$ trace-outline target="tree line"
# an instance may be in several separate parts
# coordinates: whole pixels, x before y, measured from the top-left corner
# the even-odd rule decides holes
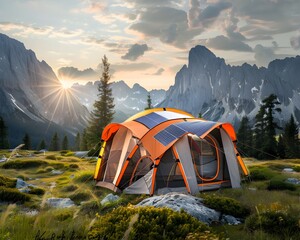
[[[281,126],[278,125],[274,118],[274,114],[277,112],[281,112],[281,110],[278,106],[280,103],[276,95],[272,94],[263,100],[259,110],[255,117],[255,123],[251,124],[247,116],[244,116],[241,121],[240,126],[237,132],[237,138],[238,140],[237,145],[238,149],[243,156],[252,157],[259,159],[291,158],[300,158],[300,148],[299,129],[296,123],[293,115],[290,116],[289,121]]]

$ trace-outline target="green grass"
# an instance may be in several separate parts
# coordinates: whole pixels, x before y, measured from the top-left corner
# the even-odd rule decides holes
[[[0,175],[0,186],[6,187],[9,188],[14,188],[16,185],[17,180],[15,179],[3,176]]]
[[[23,193],[16,189],[3,187],[0,187],[0,201],[12,203],[23,203],[26,201],[30,201],[31,199],[31,197],[27,194]]]
[[[95,161],[89,161],[74,157],[69,151],[64,153],[56,152],[47,152],[45,156],[41,153],[35,158],[23,158],[10,160],[7,169],[5,163],[0,163],[0,198],[4,192],[7,202],[0,204],[0,239],[23,240],[35,239],[37,233],[46,231],[44,237],[51,240],[51,234],[61,235],[63,231],[68,240],[73,232],[81,235],[81,240],[91,232],[91,227],[95,230],[101,221],[110,225],[109,219],[119,219],[111,213],[120,208],[131,210],[131,204],[136,204],[149,196],[143,195],[132,195],[120,194],[120,200],[104,206],[100,206],[100,202],[111,190],[95,187],[93,179]],[[210,204],[221,212],[244,217],[246,222],[255,217],[257,212],[261,213],[269,211],[280,211],[287,212],[291,218],[299,218],[300,208],[299,200],[300,192],[300,186],[293,190],[286,187],[284,180],[289,177],[294,177],[300,179],[300,173],[282,173],[282,169],[286,167],[292,168],[299,172],[300,166],[300,159],[260,161],[253,159],[247,159],[246,163],[251,172],[252,181],[243,183],[241,189],[223,189],[204,193],[208,196],[206,204]],[[283,234],[270,232],[267,228],[253,226],[251,232],[245,223],[237,226],[217,225],[200,233],[193,230],[185,239],[216,239],[215,231],[222,238],[254,240],[259,239],[297,239],[287,231]],[[77,205],[69,209],[56,209],[47,207],[43,208],[42,202],[49,197],[71,197]],[[150,233],[156,223],[156,212],[141,213],[144,217],[138,220],[137,225],[133,227],[133,231]],[[167,217],[168,214],[162,213],[157,219],[170,228],[165,230],[169,235],[170,229],[176,233],[175,225],[185,233],[185,227],[180,227],[184,219]],[[14,188],[17,176],[36,186],[36,190],[28,194],[21,193]],[[164,234],[158,226],[153,232],[153,238],[161,239]],[[113,223],[122,237],[128,228],[122,228],[122,223]],[[35,216],[29,216],[24,213],[30,209],[36,209],[40,212]],[[241,211],[242,206],[251,211],[249,216]],[[50,174],[53,169],[63,171],[60,175]],[[278,227],[279,221],[275,216],[273,225]],[[3,155],[10,156],[8,151],[0,151]],[[120,220],[127,222],[131,220],[124,217]],[[276,190],[271,190],[269,186],[277,186]],[[49,188],[53,183],[57,185],[53,188]],[[17,201],[16,205],[7,205]],[[150,221],[151,227],[147,227]],[[281,188],[283,182],[285,187]],[[101,230],[106,227],[102,225]]]

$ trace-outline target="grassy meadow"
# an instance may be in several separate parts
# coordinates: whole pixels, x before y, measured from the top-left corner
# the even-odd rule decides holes
[[[175,213],[170,210],[162,210],[151,208],[142,208],[138,210],[132,206],[148,196],[141,195],[128,195],[122,194],[117,202],[101,206],[100,201],[111,191],[94,186],[93,175],[96,160],[86,160],[75,157],[71,151],[36,153],[32,156],[25,152],[20,151],[22,157],[12,159],[5,163],[0,163],[0,240],[61,239],[139,239],[147,237],[151,239],[299,239],[300,229],[300,186],[286,183],[287,178],[300,178],[300,159],[261,161],[253,159],[245,159],[246,164],[252,173],[250,178],[244,180],[240,189],[224,189],[202,193],[197,195],[204,198],[206,204],[225,214],[229,213],[243,219],[243,224],[235,226],[216,224],[209,227],[197,221],[183,212]],[[46,199],[52,197],[69,198],[75,202],[75,206],[63,209],[52,208],[46,204]],[[20,178],[33,185],[28,193],[22,193],[15,189],[16,178]],[[285,168],[292,168],[295,172],[291,173],[281,171]],[[0,156],[4,155],[9,157],[10,153],[5,151],[0,151]],[[179,229],[177,233],[174,229]]]

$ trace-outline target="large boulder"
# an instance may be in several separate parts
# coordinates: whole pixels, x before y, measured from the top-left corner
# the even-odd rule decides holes
[[[170,208],[175,211],[179,211],[183,210],[196,218],[200,221],[210,225],[210,224],[219,222],[231,225],[236,225],[241,223],[241,221],[233,216],[225,215],[213,209],[206,207],[203,203],[203,199],[181,193],[169,193],[164,195],[156,196],[148,198],[140,202],[137,206],[144,206],[165,207]]]

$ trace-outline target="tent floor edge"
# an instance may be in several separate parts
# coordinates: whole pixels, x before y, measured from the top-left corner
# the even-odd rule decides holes
[[[122,193],[122,191],[112,183],[102,181],[98,181],[97,183],[96,181],[96,186],[106,188],[114,192],[118,193]]]

